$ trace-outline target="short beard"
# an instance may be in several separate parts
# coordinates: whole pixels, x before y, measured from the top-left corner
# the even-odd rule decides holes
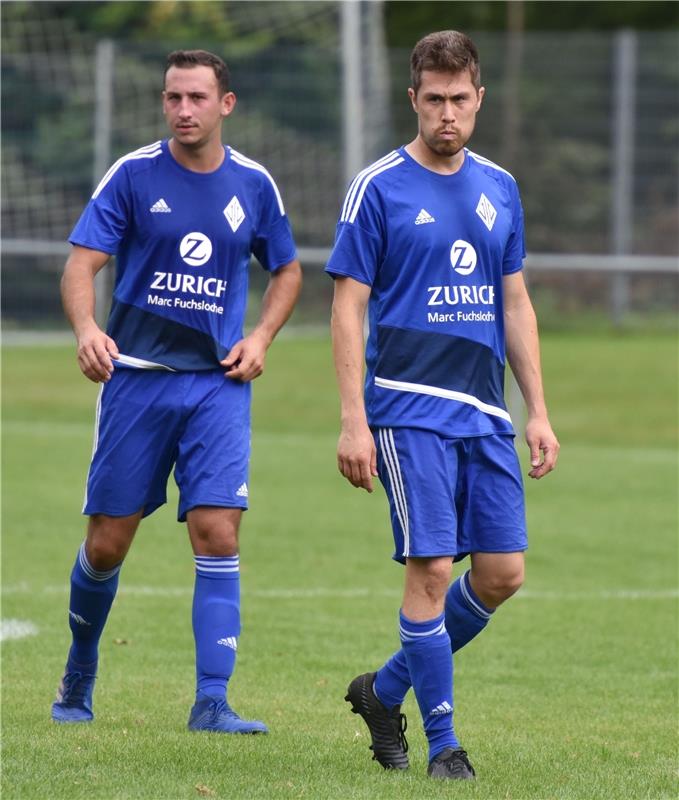
[[[458,141],[437,140],[433,138],[426,138],[423,136],[422,138],[424,142],[431,151],[437,155],[443,157],[453,157],[456,155],[463,149],[467,142],[467,139],[458,145]]]

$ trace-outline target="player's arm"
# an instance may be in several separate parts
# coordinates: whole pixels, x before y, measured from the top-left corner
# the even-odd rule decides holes
[[[555,468],[560,446],[549,421],[543,391],[537,323],[535,313],[526,288],[523,273],[519,271],[503,277],[505,335],[508,361],[522,393],[527,409],[526,441],[529,447],[532,468],[528,474],[537,480]]]
[[[299,295],[302,282],[302,272],[299,260],[293,260],[272,273],[266,290],[263,297],[260,317],[252,332],[233,346],[225,359],[220,362],[226,369],[226,376],[232,379],[248,382],[262,374],[267,350],[278,332],[289,318]]]
[[[370,287],[349,277],[335,277],[331,324],[333,355],[339,390],[341,409],[341,429],[337,451],[338,469],[355,487],[373,491],[372,478],[377,475],[375,442],[367,422],[363,394],[363,371],[364,349],[363,330],[365,314],[370,292]]]
[[[117,358],[119,354],[116,344],[95,322],[95,298],[94,277],[105,265],[111,256],[107,253],[75,245],[66,263],[61,281],[61,294],[64,311],[75,333],[77,344],[77,357],[80,368],[84,375],[94,382],[108,381],[113,371],[112,358]]]

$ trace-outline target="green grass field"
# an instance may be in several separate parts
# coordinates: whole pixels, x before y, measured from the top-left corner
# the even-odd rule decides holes
[[[366,730],[342,698],[352,676],[380,665],[396,646],[402,568],[393,563],[384,495],[359,493],[340,478],[335,465],[338,407],[327,339],[282,337],[270,352],[267,372],[256,383],[250,508],[242,528],[243,633],[230,698],[237,711],[269,722],[269,737],[229,737],[187,733],[185,726],[193,694],[193,643],[190,622],[193,563],[185,529],[175,522],[176,493],[172,487],[169,504],[144,522],[122,572],[121,587],[102,641],[93,725],[57,728],[48,713],[68,648],[67,579],[85,528],[79,512],[91,446],[95,388],[79,375],[71,347],[6,347],[3,354],[2,619],[33,623],[38,634],[2,642],[2,796],[8,800],[230,798],[484,798],[592,799],[677,798],[677,341],[673,335],[552,334],[543,337],[543,360],[553,423],[563,443],[556,473],[527,487],[530,545],[526,586],[496,616],[485,633],[456,657],[456,728],[478,772],[476,783],[452,786],[426,779],[426,745],[414,698],[406,700],[412,767],[407,774],[388,774],[370,760]]]

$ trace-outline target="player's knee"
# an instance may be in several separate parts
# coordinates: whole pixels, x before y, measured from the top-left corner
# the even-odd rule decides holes
[[[205,532],[201,537],[200,532],[195,532],[192,538],[195,552],[200,555],[219,557],[237,556],[239,549],[237,531],[233,530],[225,530],[223,529],[217,532]]]
[[[449,585],[452,571],[452,563],[441,559],[436,559],[428,562],[426,566],[422,583],[422,587],[425,593],[431,602],[435,603],[444,597]]]
[[[138,522],[136,517],[116,518],[103,515],[92,515],[90,519],[87,536],[86,547],[86,555],[91,566],[96,570],[108,570],[120,564],[126,556],[135,533]]]
[[[191,528],[191,539],[197,553],[214,556],[230,556],[238,554],[238,527],[223,519],[219,525],[194,523]]]
[[[188,512],[187,519],[189,534],[195,552],[200,555],[219,556],[235,556],[238,552],[238,537],[239,527],[242,511],[236,509],[220,508],[203,508],[199,507]]]
[[[523,566],[511,570],[499,572],[495,574],[483,576],[482,584],[479,588],[479,593],[491,600],[493,606],[499,605],[508,599],[517,592],[522,585],[524,580],[524,573]]]
[[[100,538],[90,538],[87,543],[86,550],[87,559],[93,569],[100,571],[109,570],[121,563],[127,553],[128,547],[122,544],[119,540]]]

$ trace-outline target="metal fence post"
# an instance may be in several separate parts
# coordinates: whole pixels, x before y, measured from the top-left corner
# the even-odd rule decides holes
[[[342,76],[344,173],[346,186],[364,165],[363,75],[362,54],[361,9],[360,0],[344,0],[341,4],[341,42]]]
[[[112,117],[114,70],[114,42],[105,38],[97,42],[95,60],[94,141],[93,176],[93,187],[97,186],[111,163]],[[95,278],[95,292],[96,296],[95,319],[100,326],[104,326],[110,303],[111,287],[110,268],[108,264],[104,269],[100,270]]]
[[[633,30],[621,30],[616,33],[614,43],[614,70],[613,163],[611,217],[612,250],[617,255],[629,254],[632,250],[634,217],[633,196],[634,170],[637,52],[637,36]],[[629,307],[629,276],[623,272],[617,272],[613,277],[611,287],[611,307],[614,324],[620,325]]]

